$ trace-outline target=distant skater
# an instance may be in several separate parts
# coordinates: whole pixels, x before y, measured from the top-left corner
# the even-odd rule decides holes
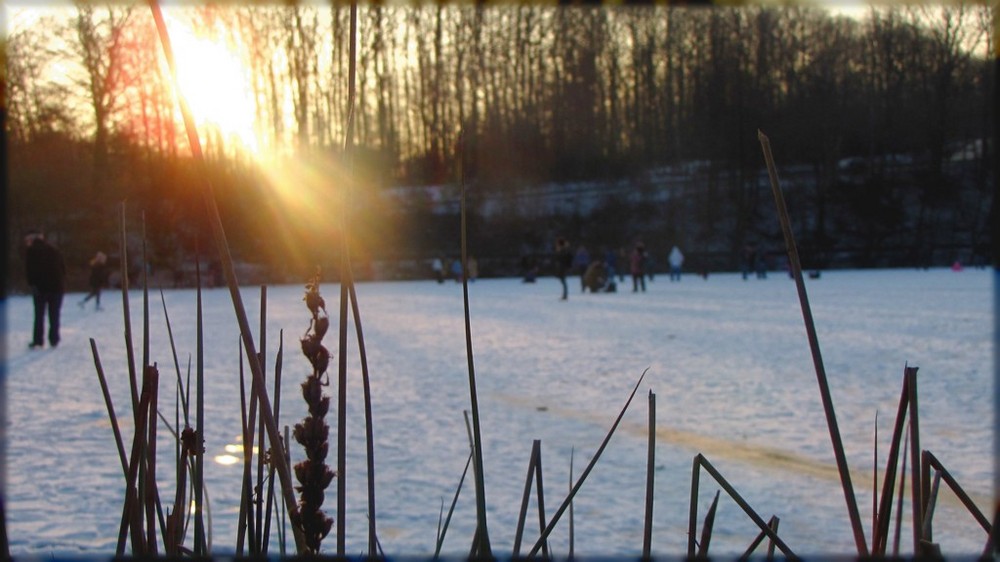
[[[672,248],[668,258],[670,269],[670,281],[681,281],[681,270],[684,260],[684,255],[676,245],[672,247]]]
[[[49,322],[48,341],[52,347],[56,347],[60,340],[60,315],[65,286],[65,264],[61,253],[57,248],[46,241],[43,234],[39,232],[31,232],[25,239],[26,247],[25,262],[27,283],[32,289],[34,312],[33,337],[29,349],[44,347],[44,323],[47,316]]]
[[[581,291],[582,293],[586,288],[585,279],[585,274],[591,262],[590,254],[584,245],[580,245],[573,259],[573,267],[579,272]]]
[[[479,272],[478,267],[478,263],[477,259],[473,256],[469,256],[467,263],[468,277],[470,282],[474,282],[478,278]]]
[[[444,268],[442,260],[437,257],[432,260],[432,270],[435,278],[439,284],[444,282],[445,275],[444,274]]]
[[[566,278],[573,266],[573,255],[569,245],[568,241],[561,237],[556,240],[554,263],[557,277],[561,283],[562,291],[561,300],[568,300],[568,291]]]
[[[90,291],[86,297],[77,304],[82,308],[91,298],[95,298],[95,310],[102,310],[100,303],[102,289],[107,283],[109,273],[107,263],[107,256],[99,250],[89,262],[90,270],[89,283]]]
[[[645,276],[645,272],[647,257],[644,245],[642,243],[638,243],[633,250],[630,261],[631,271],[633,282],[633,292],[646,291]]]

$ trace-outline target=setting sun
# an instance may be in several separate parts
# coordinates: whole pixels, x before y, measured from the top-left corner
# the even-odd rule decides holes
[[[185,25],[174,20],[170,26],[170,36],[177,69],[177,80],[182,94],[187,101],[195,119],[200,127],[211,126],[228,142],[238,142],[246,152],[256,153],[259,149],[257,136],[254,130],[254,97],[249,70],[236,52],[223,43],[197,36]]]

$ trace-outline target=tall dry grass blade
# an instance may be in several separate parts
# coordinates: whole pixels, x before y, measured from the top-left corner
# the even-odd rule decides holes
[[[141,211],[141,224],[142,228],[141,237],[141,260],[142,272],[141,270],[143,305],[143,333],[142,346],[143,352],[142,365],[144,369],[150,365],[150,339],[149,304],[148,281],[148,262],[146,246],[146,229],[145,212]]]
[[[926,492],[921,476],[919,425],[918,401],[916,369],[906,371],[907,377],[910,427],[909,428],[911,464],[911,493],[913,528],[913,544],[914,552],[920,552],[923,525],[922,520],[923,509]]]
[[[352,314],[355,320],[355,330],[357,335],[362,376],[365,419],[367,480],[368,490],[369,532],[369,556],[373,556],[378,543],[376,521],[375,490],[374,432],[373,427],[373,416],[371,388],[366,349],[356,291],[353,282],[353,276],[351,276],[352,281],[349,287],[350,301],[352,308]]]
[[[900,481],[897,499],[896,514],[896,521],[892,556],[897,557],[899,553],[901,537],[903,509],[906,480],[906,473],[908,457],[907,452],[911,439],[907,438],[903,442],[902,466],[900,470]],[[910,431],[909,424],[907,424],[907,434]]]
[[[129,300],[128,260],[127,237],[125,222],[125,204],[123,201],[120,206],[120,275],[123,306],[124,334],[132,404],[134,422],[138,419],[139,398],[138,382],[132,338],[131,319]],[[136,422],[135,427],[139,427]]]
[[[336,553],[342,558],[346,553],[346,458],[347,360],[347,307],[349,295],[349,289],[353,284],[350,265],[350,227],[346,204],[350,197],[351,185],[349,181],[345,192],[341,215],[344,232],[349,234],[343,238],[340,266],[339,350],[338,365],[338,401],[337,482]],[[347,169],[351,169],[353,165],[353,142],[354,108],[356,89],[357,25],[357,7],[356,0],[350,0],[350,14],[348,56],[349,63],[348,74],[348,94],[347,121],[343,146],[343,155]],[[347,177],[352,178],[350,172]]]
[[[572,501],[570,501],[569,509],[568,534],[569,545],[568,550],[568,556],[570,560],[574,559],[575,547],[575,527],[574,506]],[[572,492],[574,473],[573,468],[575,456],[575,446],[571,450],[569,473],[569,493]]]
[[[144,555],[146,551],[142,516],[144,512],[143,503],[144,488],[139,481],[143,465],[142,456],[146,434],[144,429],[147,424],[146,418],[149,413],[150,390],[145,382],[148,377],[144,377],[144,383],[140,395],[136,414],[137,422],[133,436],[133,441],[128,464],[129,469],[126,481],[126,494],[119,534],[118,545],[116,551],[118,557],[123,556],[127,538],[131,537],[132,554],[136,556]]]
[[[182,380],[176,348],[175,340],[172,331],[169,312],[165,301],[165,297],[162,286],[159,291],[163,310],[172,357],[177,379],[177,384],[179,388],[184,389],[185,387]],[[179,395],[184,416],[184,426],[190,425],[189,416],[188,396],[182,391]]]
[[[191,362],[192,360],[190,352],[187,357],[186,376],[186,381],[184,387],[183,399],[186,404],[190,405],[191,379],[192,371],[192,367]],[[188,426],[190,426],[190,422],[187,418],[184,423]]]
[[[777,535],[779,526],[780,520],[777,516],[773,516],[769,522],[769,526],[775,535]],[[776,546],[773,540],[769,540],[768,549],[767,560],[773,560]]]
[[[433,560],[438,560],[443,543],[461,491],[467,474],[472,463],[473,457],[471,450],[461,476],[443,525],[440,529],[436,542]]]
[[[258,532],[254,544],[254,553],[259,554],[263,553],[264,540],[262,531],[264,524],[263,518],[264,512],[263,492],[264,480],[264,453],[267,449],[264,443],[264,435],[265,429],[261,418],[257,430],[257,479],[254,489],[256,520],[255,528]],[[260,320],[259,335],[260,346],[259,352],[261,367],[266,380],[266,351],[267,291],[267,286],[260,286],[260,309],[259,316]],[[275,417],[277,422],[277,413]]]
[[[761,530],[745,551],[739,558],[740,561],[749,560],[756,549],[768,535]],[[776,534],[779,520],[776,516],[772,516],[768,521],[768,525]],[[773,558],[773,541],[769,541],[769,550],[768,559]]]
[[[878,547],[877,542],[878,510],[879,485],[878,480],[878,410],[876,409],[874,425],[873,452],[873,474],[872,515],[871,548],[873,554],[877,551]]]
[[[181,464],[181,445],[178,433],[168,426],[166,421],[163,422],[167,427],[168,431],[174,436],[174,449],[175,482],[179,482],[180,478],[180,472],[186,468],[182,469]],[[175,389],[175,410],[174,423],[175,427],[180,428],[180,411],[181,393],[180,380],[178,379]]]
[[[188,511],[186,505],[188,503],[186,493],[189,462],[197,444],[196,436],[191,428],[187,426],[178,440],[181,444],[181,452],[178,461],[178,471],[174,505],[172,514],[168,516],[164,541],[165,547],[165,555],[174,556],[181,553],[186,527],[184,523],[184,514]]]
[[[248,407],[245,386],[245,376],[244,371],[242,343],[239,343],[240,349],[237,356],[240,360],[239,366],[241,416],[241,442],[243,447],[244,461],[244,470],[241,480],[242,486],[240,496],[240,508],[238,518],[236,555],[242,557],[246,543],[247,514],[249,505],[248,492],[249,487],[247,469],[246,445],[248,437]]]
[[[937,493],[933,488],[937,487],[939,478],[943,480],[957,497],[966,509],[979,524],[984,531],[990,533],[993,527],[987,518],[968,494],[949,471],[944,466],[930,451],[924,451],[925,464],[936,471],[935,481],[932,490],[931,498],[935,497]],[[933,515],[933,510],[929,508],[929,513]]]
[[[537,506],[539,521],[539,532],[543,531],[547,523],[545,512],[545,498],[543,482],[543,464],[542,460],[540,442],[535,473],[536,480],[537,500],[536,502]],[[542,546],[542,555],[544,559],[549,559],[549,549],[547,540]]]
[[[926,505],[922,518],[923,524],[922,537],[925,542],[933,542],[933,518],[942,474],[940,471],[935,471],[935,475],[928,495],[925,501]],[[924,451],[924,461],[925,467],[928,463],[927,458],[928,451]]]
[[[467,265],[468,255],[467,232],[466,187],[464,166],[461,166],[461,258],[465,333],[473,433],[474,468],[477,514],[477,527],[480,531],[479,550],[473,555],[489,559],[492,555],[487,523],[483,454],[481,438],[481,430],[471,331],[470,312],[468,290],[468,272]],[[459,159],[464,158],[464,145]]]
[[[95,366],[110,420],[124,475],[127,479],[129,466],[117,417],[114,408],[95,340],[90,337],[90,343]]]
[[[995,510],[993,520],[983,552],[980,558],[982,560],[992,560],[997,550],[997,533],[1000,528],[1000,503],[998,503]]]
[[[517,521],[512,554],[512,558],[517,559],[520,555],[520,549],[526,517],[529,505],[531,493],[531,488],[537,467],[540,454],[540,440],[535,439],[531,450],[519,514]]]
[[[892,435],[881,492],[881,496],[877,510],[878,514],[878,522],[872,540],[872,554],[878,556],[884,556],[887,550],[891,521],[892,504],[896,478],[900,444],[904,437],[909,392],[906,372],[910,369],[917,369],[906,366],[904,370],[903,384]]]
[[[768,537],[782,552],[786,556],[791,557],[795,556],[781,538],[772,530],[749,504],[709,461],[700,452],[694,459],[696,472],[700,467],[706,471],[757,526],[760,530],[766,533]],[[691,524],[689,540],[693,541],[690,537],[694,536],[695,530],[695,525]],[[697,493],[697,489],[694,485],[692,491],[692,497]],[[697,517],[695,511],[692,517]],[[696,484],[697,479],[693,479]]]
[[[648,440],[647,451],[645,513],[642,558],[649,561],[651,555],[651,547],[653,516],[655,457],[656,429],[656,407],[655,394],[650,390],[648,396]]]
[[[441,503],[439,509],[439,515],[437,529],[435,539],[436,544],[439,539],[440,541],[442,527],[443,523],[444,513],[444,499],[442,496]]]
[[[603,453],[624,416],[647,372],[648,368],[643,371],[627,400],[606,436],[566,498],[553,516],[527,556],[530,559],[534,557],[545,542],[565,511],[575,495],[580,489]]]
[[[264,519],[264,526],[262,534],[263,540],[261,551],[265,555],[268,550],[270,532],[271,518],[274,500],[274,472],[273,462],[269,460],[268,465],[268,488],[266,498],[266,513]],[[274,416],[276,421],[280,419],[281,379],[283,355],[283,330],[279,330],[279,345],[276,353],[275,366],[274,395]],[[269,455],[284,454],[284,451],[275,451],[271,450]]]
[[[687,556],[689,559],[694,558],[696,551],[696,544],[697,520],[700,484],[700,461],[701,453],[694,457],[692,465],[692,472],[690,492],[689,511],[688,542],[688,549]]]
[[[809,302],[801,270],[801,266],[788,212],[784,200],[772,154],[768,137],[758,130],[758,138],[761,144],[786,245],[792,274],[795,280],[801,308],[822,401],[852,528],[857,550],[859,556],[868,556],[868,550],[862,524],[836,416]]]
[[[202,195],[205,203],[213,237],[220,260],[244,343],[252,375],[258,383],[260,407],[272,449],[278,450],[280,446],[280,435],[272,414],[272,408],[263,383],[263,377],[245,308],[242,301],[229,247],[214,194],[193,115],[184,96],[177,96],[194,161],[200,169],[200,176],[204,181]],[[148,0],[157,30],[174,84],[177,91],[177,69],[166,24],[157,0]],[[283,496],[290,518],[294,521],[298,521],[298,510],[288,464],[283,459],[278,461],[277,468],[282,487]],[[304,553],[304,538],[298,527],[293,524],[293,529],[297,550]]]
[[[703,524],[701,538],[697,556],[702,559],[707,558],[714,525],[715,518],[720,495],[720,491],[717,491],[707,513]]]
[[[148,365],[143,368],[147,374],[151,388],[149,406],[150,412],[146,417],[148,424],[148,434],[145,444],[144,456],[146,464],[145,486],[146,494],[146,514],[147,552],[154,555],[158,552],[156,537],[156,519],[159,514],[161,531],[165,533],[165,529],[156,481],[156,438],[157,418],[155,414],[158,410],[158,390],[159,374],[156,365]],[[148,315],[145,322],[148,323]]]
[[[279,554],[286,557],[287,551],[287,525],[288,521],[286,518],[287,513],[283,502],[280,516],[281,514],[281,523],[278,528],[279,540]],[[290,451],[289,447],[290,441],[290,434],[289,425],[284,425],[284,442],[286,445],[282,452],[287,462],[290,466]]]
[[[349,257],[347,253],[347,236],[345,236],[340,269],[341,274],[340,287],[338,377],[337,446],[337,484],[336,551],[338,558],[346,555],[346,491],[347,393],[347,340],[348,336],[347,325],[347,315],[349,295],[348,282],[345,278],[349,269]]]
[[[204,333],[202,291],[200,268],[200,252],[196,252],[196,401],[195,424],[196,437],[194,485],[195,511],[194,531],[195,555],[200,556],[207,556],[210,552],[208,545],[209,541],[205,527],[205,518],[206,512],[204,508],[206,498],[204,484],[204,409]]]

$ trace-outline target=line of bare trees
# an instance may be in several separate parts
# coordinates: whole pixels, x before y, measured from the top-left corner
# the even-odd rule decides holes
[[[356,136],[366,180],[376,186],[454,182],[460,146],[465,174],[484,192],[502,192],[544,182],[632,177],[650,169],[690,161],[710,161],[712,173],[705,188],[727,193],[742,229],[752,222],[761,162],[754,144],[758,127],[782,146],[782,160],[814,167],[817,184],[810,209],[824,230],[826,205],[837,185],[838,163],[849,157],[863,157],[875,190],[898,154],[918,155],[927,180],[919,189],[919,221],[932,221],[955,149],[991,137],[993,83],[991,7],[981,3],[873,8],[863,21],[808,7],[743,7],[737,8],[488,6],[447,5],[365,6],[360,10]],[[141,7],[83,4],[12,30],[4,40],[12,214],[36,225],[54,215],[65,225],[75,210],[108,215],[119,200],[185,199],[184,143],[148,12]],[[207,33],[223,33],[243,44],[256,90],[256,124],[262,148],[270,152],[335,153],[346,123],[347,11],[332,5],[192,7],[183,14]],[[209,131],[204,141],[224,184],[247,180],[246,156]],[[145,219],[167,231],[187,211],[180,203],[159,206]],[[980,158],[980,185],[985,186],[992,166],[987,156]]]

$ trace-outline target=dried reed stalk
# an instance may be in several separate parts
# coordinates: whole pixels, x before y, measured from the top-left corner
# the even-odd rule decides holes
[[[253,544],[252,518],[248,514],[251,502],[250,465],[252,458],[253,437],[252,428],[254,424],[256,403],[253,397],[254,393],[251,382],[251,396],[248,404],[245,388],[245,379],[244,366],[242,360],[243,352],[241,340],[238,344],[239,349],[237,356],[239,363],[240,394],[241,410],[241,439],[243,455],[243,470],[241,478],[240,508],[238,518],[236,554],[242,557],[246,544],[248,531],[251,536],[250,543]]]
[[[645,512],[643,540],[643,558],[647,560],[651,558],[654,489],[655,457],[656,429],[656,405],[655,394],[650,390],[648,396],[648,440],[647,451]]]
[[[873,471],[872,518],[871,543],[873,555],[877,551],[878,522],[878,503],[879,493],[878,470],[879,465],[878,460],[878,410],[876,409],[874,425],[873,452]]]
[[[697,557],[705,560],[708,556],[708,552],[712,535],[717,508],[720,496],[720,491],[717,491],[707,513],[703,524],[701,538],[698,550]]]
[[[935,481],[932,488],[938,487],[937,479],[941,478],[958,498],[966,509],[973,517],[985,532],[989,535],[993,530],[993,526],[968,494],[949,471],[944,466],[931,451],[923,451],[923,457],[925,466],[935,469],[936,474]],[[926,519],[930,519],[933,513],[933,509],[927,509],[928,515]],[[936,496],[936,490],[932,489],[931,497]],[[929,529],[926,536],[930,536]]]
[[[165,300],[165,295],[161,286],[160,291],[161,300],[169,342],[177,379],[178,388],[185,389],[185,385],[182,382],[181,374],[174,336],[173,336],[171,323],[169,314]],[[188,399],[183,392],[179,392],[179,397],[181,401],[181,408],[184,414],[184,425],[189,426],[189,403]],[[190,389],[190,383],[186,386]]]
[[[868,550],[841,437],[812,315],[801,270],[801,266],[788,212],[785,204],[768,138],[763,132],[758,131],[758,139],[761,144],[789,257],[789,262],[796,286],[822,401],[849,515],[857,550],[859,556],[868,556]]]
[[[748,560],[759,545],[767,536],[764,532],[760,532],[751,543],[739,560]],[[769,528],[776,534],[778,530],[779,520],[778,516],[773,516],[769,519],[768,524]],[[767,560],[773,558],[774,545],[773,541],[769,541]]]
[[[202,292],[200,270],[200,251],[196,255],[196,388],[196,404],[195,425],[196,437],[198,442],[196,447],[195,468],[193,475],[195,511],[194,531],[195,555],[200,556],[208,556],[210,549],[210,532],[206,534],[203,507],[207,505],[207,498],[204,486],[204,358],[204,334]]]
[[[491,558],[492,554],[488,531],[484,476],[484,468],[479,409],[472,342],[468,286],[468,258],[465,166],[461,164],[464,157],[464,136],[460,143],[461,149],[459,155],[461,194],[461,256],[465,335],[472,421],[472,431],[477,514],[477,536],[480,540],[476,543],[477,549],[470,555],[476,557]]]
[[[624,416],[649,368],[647,368],[639,378],[615,421],[592,458],[567,496],[545,528],[527,556],[528,559],[532,559],[542,547],[576,494],[580,489],[598,461]]]
[[[899,460],[899,449],[905,427],[906,417],[909,401],[909,376],[907,372],[911,369],[916,371],[915,367],[905,366],[904,371],[903,384],[890,445],[877,513],[877,521],[875,531],[872,537],[872,554],[878,556],[885,556],[891,520],[892,504],[897,467]]]
[[[135,364],[135,359],[132,338],[131,319],[129,299],[128,254],[125,221],[125,205],[123,201],[120,206],[120,265],[119,263],[123,308],[124,334],[132,404],[133,416],[134,420],[138,419],[139,402],[138,379]]]
[[[264,436],[265,430],[262,418],[257,429],[257,478],[253,493],[255,509],[255,521],[256,539],[253,545],[255,553],[260,554],[264,553],[263,547],[265,540],[263,534],[263,516],[264,506],[263,495],[265,452]],[[260,319],[259,336],[260,346],[259,353],[262,372],[266,376],[265,366],[267,334],[266,326],[267,316],[267,286],[260,286]],[[275,421],[278,422],[277,408],[275,405]]]
[[[700,453],[695,456],[693,463],[691,501],[689,516],[689,529],[688,533],[689,539],[689,556],[694,556],[695,546],[697,507],[699,484],[699,472],[703,468],[737,504],[744,512],[771,541],[788,557],[795,557],[791,550],[737,491],[707,459]]]
[[[90,343],[98,378],[99,380],[110,420],[124,475],[127,478],[129,470],[128,462],[118,421],[114,408],[95,340],[90,337]]]
[[[537,495],[536,501],[539,520],[539,532],[543,531],[546,525],[544,502],[544,492],[541,453],[541,441],[536,439],[533,443],[522,499],[515,535],[512,557],[516,559],[520,557],[520,549],[529,502],[532,483],[534,482]],[[542,550],[543,558],[548,558],[548,547],[545,543]]]
[[[374,556],[378,543],[376,523],[375,490],[374,441],[373,416],[371,388],[366,349],[356,292],[353,282],[353,276],[351,276],[352,281],[349,287],[350,300],[355,321],[355,329],[358,340],[360,363],[362,375],[366,439],[366,458],[368,497],[369,542],[368,546],[369,556]]]
[[[907,462],[908,458],[906,453],[910,443],[909,438],[903,442],[904,451],[902,457],[902,466],[900,472],[901,476],[900,481],[897,502],[894,538],[892,556],[897,557],[899,552],[901,539],[902,520],[903,512]],[[906,431],[909,432],[909,424]]]
[[[917,379],[917,370],[905,370],[905,376],[907,377],[910,427],[909,426],[911,465],[911,498],[913,512],[912,516],[913,544],[914,552],[919,554],[923,526],[922,519],[924,499],[927,495],[922,478],[920,458],[919,419]]]
[[[442,526],[439,516],[439,527],[433,559],[438,561],[443,543],[461,491],[467,474],[473,459],[473,454],[471,450],[469,455],[458,484],[449,509]]]
[[[147,417],[147,438],[143,441],[144,448],[141,462],[145,462],[145,472],[140,472],[142,476],[139,481],[144,481],[144,488],[146,496],[146,514],[147,552],[155,555],[158,551],[156,537],[156,514],[160,514],[160,528],[165,529],[160,506],[156,481],[156,440],[157,418],[155,414],[158,410],[158,390],[159,374],[155,365],[148,365],[143,368],[150,380],[150,392],[149,413]]]
[[[266,513],[264,519],[264,529],[262,535],[263,539],[261,552],[267,554],[270,533],[271,515],[274,502],[274,467],[271,458],[272,455],[284,455],[285,451],[274,451],[269,449],[267,452],[268,478],[268,489],[266,497]],[[279,344],[276,355],[275,364],[274,397],[275,419],[280,420],[281,377],[282,371],[283,347],[283,330],[279,332]]]
[[[569,542],[568,551],[568,556],[571,561],[574,557],[575,545],[575,527],[574,508],[572,499],[569,504],[568,512],[568,538]],[[569,493],[572,493],[574,473],[573,468],[575,456],[575,448],[571,448],[571,452],[569,468]]]

